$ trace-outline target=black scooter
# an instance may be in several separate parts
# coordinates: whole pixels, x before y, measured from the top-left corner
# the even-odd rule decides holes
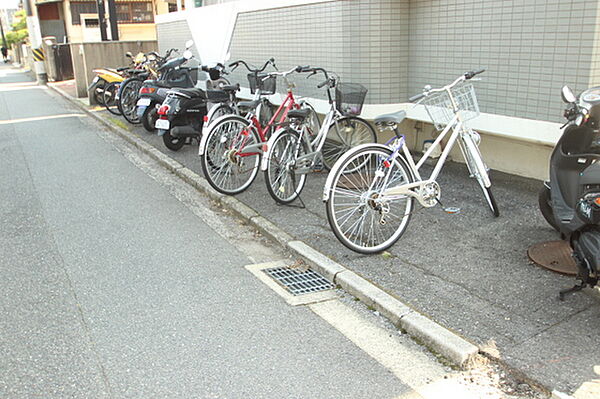
[[[221,64],[212,67],[202,66],[201,70],[209,74],[209,81],[207,81],[207,88],[213,88],[217,89],[205,91],[199,88],[175,88],[168,91],[165,99],[157,111],[158,117],[155,126],[166,147],[173,151],[177,151],[187,144],[192,144],[196,141],[199,142],[203,124],[208,111],[208,104],[232,101],[235,96],[235,92],[239,90],[239,85],[230,85],[222,76],[225,67]]]
[[[574,258],[578,266],[578,278],[581,282],[572,288],[560,291],[560,300],[564,299],[565,294],[578,291],[588,286],[593,287],[598,283],[600,266],[600,101],[600,86],[588,89],[576,97],[566,85],[562,90],[562,100],[568,104],[564,114],[567,119],[562,136],[555,147],[550,160],[550,180],[545,183],[539,194],[539,207],[546,221],[560,233],[562,238],[570,241]]]
[[[196,84],[198,67],[183,67],[183,64],[193,57],[189,49],[194,44],[191,40],[186,43],[186,50],[183,56],[169,60],[158,69],[160,75],[159,79],[144,81],[139,93],[136,112],[141,121],[144,128],[149,132],[154,132],[156,120],[158,119],[158,105],[162,104],[166,97],[168,90],[175,87],[182,88],[192,88]]]

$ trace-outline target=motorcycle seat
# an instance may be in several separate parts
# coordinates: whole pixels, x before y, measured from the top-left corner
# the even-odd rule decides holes
[[[242,108],[247,108],[252,109],[256,108],[259,104],[260,102],[260,98],[259,100],[249,101],[242,101],[238,102],[238,106]]]
[[[201,98],[206,98],[206,93],[202,90],[198,88],[174,88],[170,90],[170,92],[190,98],[198,97]]]
[[[406,112],[404,111],[399,111],[395,113],[386,114],[378,116],[374,119],[374,123],[377,124],[386,124],[393,123],[398,124],[402,122],[406,117]]]

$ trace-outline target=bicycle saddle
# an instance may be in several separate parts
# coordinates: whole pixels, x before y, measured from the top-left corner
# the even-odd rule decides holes
[[[259,104],[261,100],[259,99],[260,100],[248,101],[242,101],[238,102],[238,106],[244,108],[248,108],[252,109],[256,108]]]
[[[303,120],[308,117],[311,111],[310,109],[306,108],[302,109],[298,109],[290,110],[287,115],[289,119],[296,119]]]
[[[374,119],[374,123],[377,124],[386,124],[391,123],[400,124],[406,117],[406,112],[404,111],[399,111],[395,113],[386,114],[378,116]]]
[[[220,89],[226,92],[234,92],[239,90],[240,88],[239,82],[238,84],[232,85],[224,85],[220,87]]]
[[[220,103],[229,101],[229,95],[227,91],[223,90],[209,90],[206,92],[207,98],[210,102],[216,103]]]

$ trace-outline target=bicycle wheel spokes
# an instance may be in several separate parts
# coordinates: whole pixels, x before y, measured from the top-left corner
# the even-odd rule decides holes
[[[367,122],[360,118],[356,117],[344,117],[333,123],[328,131],[326,139],[322,149],[323,160],[326,167],[331,169],[340,156],[350,149],[361,144],[376,142],[376,135],[374,130]]]
[[[207,139],[206,146],[202,161],[203,170],[206,178],[213,188],[222,193],[231,195],[244,191],[252,182],[258,172],[260,157],[258,150],[244,151],[248,146],[252,146],[258,143],[257,135],[248,127],[246,122],[238,119],[225,121],[211,130]]]
[[[279,135],[273,144],[267,169],[265,172],[265,178],[268,190],[271,196],[279,203],[289,203],[296,199],[300,193],[305,183],[306,175],[296,173],[296,159],[307,153],[306,148],[300,141],[300,136],[292,130],[288,130]]]
[[[398,159],[386,163],[391,166],[387,167],[383,163],[390,157],[391,151],[375,147],[360,150],[341,165],[330,173],[335,173],[331,193],[326,205],[329,222],[338,239],[349,248],[360,253],[371,253],[385,250],[398,240],[406,228],[412,208],[413,198],[395,196],[388,199],[380,194],[389,188],[412,182],[412,178],[403,162]]]

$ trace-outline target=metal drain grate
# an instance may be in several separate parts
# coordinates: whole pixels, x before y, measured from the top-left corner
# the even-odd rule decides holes
[[[300,270],[283,267],[275,268],[264,269],[265,272],[295,296],[305,294],[328,290],[334,288],[334,285],[326,279],[317,273],[309,269],[307,270]]]

